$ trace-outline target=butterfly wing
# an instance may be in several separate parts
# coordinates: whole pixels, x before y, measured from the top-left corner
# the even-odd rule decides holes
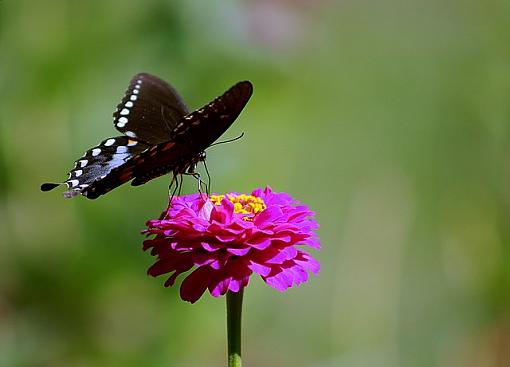
[[[113,115],[115,128],[127,136],[153,145],[161,143],[170,139],[172,132],[182,117],[189,113],[187,108],[182,99],[174,88],[167,83],[156,76],[145,73],[139,73],[133,77],[126,91],[125,95]]]
[[[121,165],[112,169],[106,176],[94,182],[83,191],[83,195],[90,199],[94,199],[129,181],[134,178],[131,185],[135,186],[140,185],[154,178],[176,170],[187,162],[192,155],[189,146],[170,141],[153,146]]]
[[[251,96],[253,89],[252,84],[248,81],[243,81],[236,84],[220,96],[201,108],[194,111],[181,119],[171,134],[173,140],[185,144],[190,145],[196,153],[203,151],[207,148],[223,134],[232,124],[239,115]]]
[[[148,144],[123,136],[106,139],[98,145],[88,150],[82,157],[75,161],[74,168],[68,173],[68,178],[64,183],[68,189],[64,194],[65,197],[69,198],[82,193],[90,186],[99,181],[111,172],[115,168],[123,165],[130,160],[149,148]],[[59,183],[46,183],[41,186],[41,190],[48,191],[60,185]]]

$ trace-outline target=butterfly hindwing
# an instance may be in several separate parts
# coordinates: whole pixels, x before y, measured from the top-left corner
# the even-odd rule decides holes
[[[154,178],[175,170],[181,166],[186,164],[191,153],[188,146],[175,142],[169,141],[150,147],[123,164],[114,168],[99,180],[92,183],[83,193],[88,199],[94,199],[108,192],[124,183],[133,179],[132,184],[134,187],[140,185]]]
[[[99,181],[107,175],[113,169],[124,164],[148,148],[148,144],[123,136],[119,136],[106,139],[96,146],[90,149],[79,159],[75,161],[74,168],[68,173],[68,178],[64,183],[69,189],[64,195],[67,197],[71,197],[82,192],[95,182]]]
[[[150,144],[157,144],[169,140],[172,131],[182,117],[188,114],[188,110],[182,99],[174,88],[164,81],[157,77],[146,73],[140,73],[133,77],[123,98],[113,115],[115,128],[127,136],[133,138],[143,141]]]

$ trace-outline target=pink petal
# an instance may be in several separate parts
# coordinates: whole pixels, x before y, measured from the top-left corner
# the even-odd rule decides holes
[[[267,277],[263,277],[263,279],[267,284],[281,292],[285,291],[287,289],[292,286],[293,280],[293,279],[292,275],[287,272],[283,271],[280,270],[275,272],[271,275]]]
[[[231,278],[227,277],[211,284],[209,287],[209,291],[212,296],[217,297],[224,294],[228,291],[231,280]]]
[[[254,222],[257,226],[264,223],[264,222],[268,222],[276,220],[280,217],[281,217],[283,213],[279,207],[270,207],[256,215]]]
[[[278,251],[276,255],[270,259],[267,260],[267,263],[272,264],[281,264],[288,260],[293,259],[297,256],[298,252],[297,248],[291,247],[287,247]]]
[[[200,267],[187,276],[181,285],[180,290],[180,294],[182,299],[191,303],[195,303],[201,296],[207,288],[210,280],[211,275],[214,271],[208,267]]]
[[[262,276],[267,276],[269,275],[271,271],[271,267],[267,265],[265,265],[252,261],[250,261],[249,268],[254,272]]]
[[[252,249],[249,247],[239,248],[229,247],[226,251],[231,254],[238,256],[244,256]]]
[[[315,274],[318,274],[320,270],[320,263],[315,259],[307,253],[303,251],[299,251],[300,253],[299,255],[294,261],[300,265],[305,269]]]
[[[271,238],[261,237],[253,239],[252,239],[248,241],[247,242],[248,245],[254,248],[259,250],[263,250],[267,248],[271,245]]]
[[[229,290],[235,293],[239,292],[240,289],[245,287],[248,285],[249,281],[249,275],[245,275],[247,276],[244,276],[239,279],[232,279],[229,286]]]
[[[200,209],[198,213],[198,217],[207,221],[209,221],[210,217],[211,217],[211,213],[214,207],[214,205],[210,200],[206,200],[204,204]]]

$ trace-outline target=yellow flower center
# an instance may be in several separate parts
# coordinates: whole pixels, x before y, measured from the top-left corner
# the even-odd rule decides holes
[[[224,195],[211,195],[210,198],[211,202],[216,205],[219,205],[225,196],[228,200],[234,204],[234,213],[248,214],[252,214],[256,215],[266,209],[266,205],[263,199],[251,195],[241,194],[239,195],[228,194]],[[250,220],[250,217],[244,217],[245,220]]]

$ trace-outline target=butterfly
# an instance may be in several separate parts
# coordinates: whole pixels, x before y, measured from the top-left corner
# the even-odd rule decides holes
[[[156,76],[145,73],[139,73],[133,77],[122,100],[113,115],[115,128],[123,135],[105,139],[101,143],[85,152],[83,156],[74,162],[74,168],[69,172],[67,181],[59,183],[45,183],[41,185],[41,191],[48,191],[65,184],[68,190],[63,193],[65,197],[70,198],[80,194],[90,199],[94,199],[129,181],[134,187],[173,171],[173,181],[178,175],[195,173],[196,163],[205,160],[205,150],[228,129],[238,116],[252,95],[253,85],[248,81],[239,82],[208,104],[190,113],[183,100],[172,86]]]

